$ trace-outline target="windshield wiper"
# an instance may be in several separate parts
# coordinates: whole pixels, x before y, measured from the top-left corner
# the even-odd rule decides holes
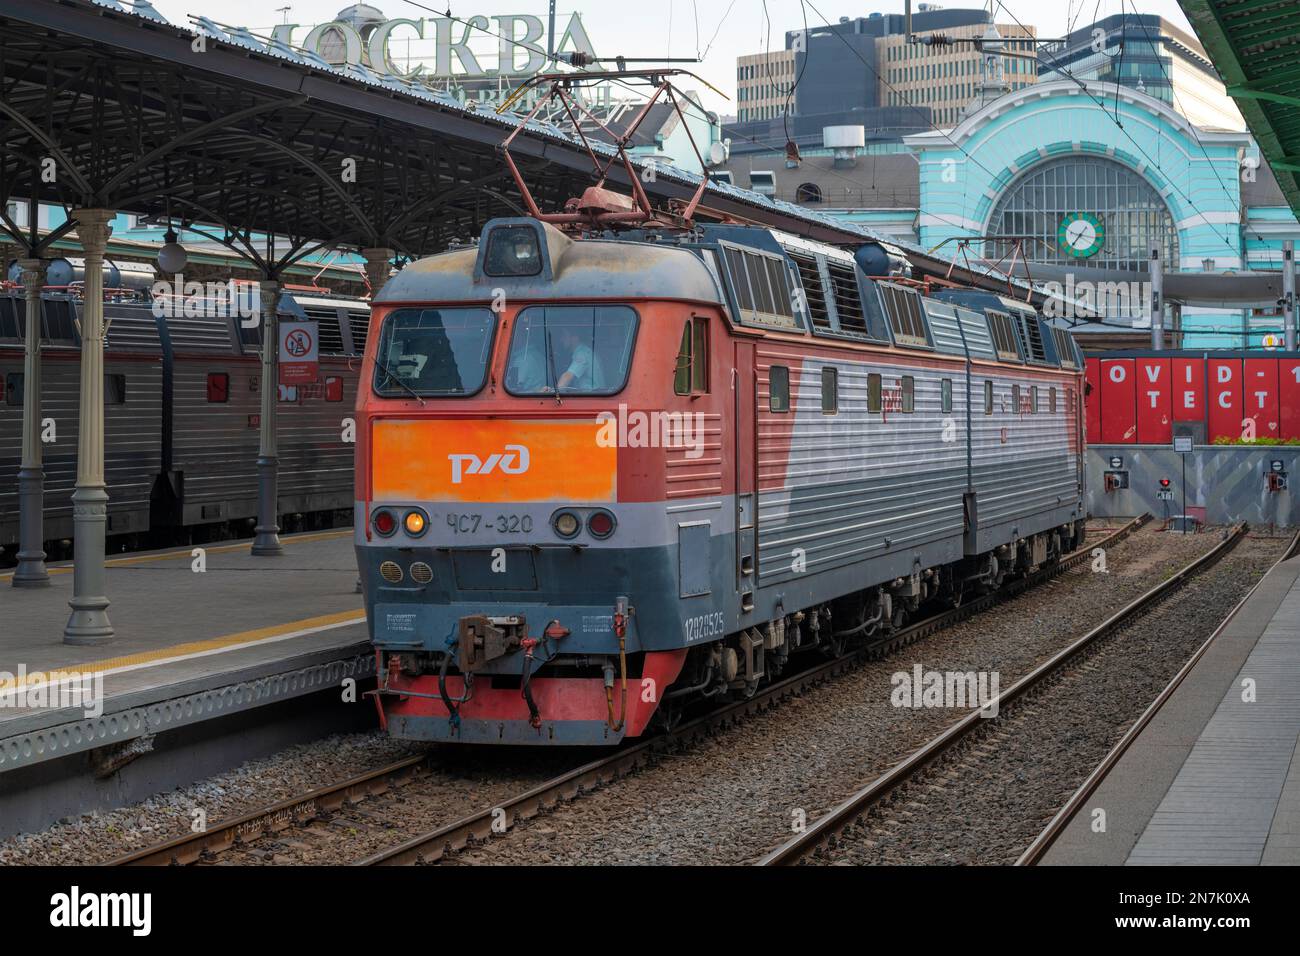
[[[376,356],[375,364],[386,376],[384,383],[380,387],[382,390],[388,382],[393,382],[417,400],[422,407],[426,405],[424,398],[412,388],[395,375],[389,367],[382,362]]]

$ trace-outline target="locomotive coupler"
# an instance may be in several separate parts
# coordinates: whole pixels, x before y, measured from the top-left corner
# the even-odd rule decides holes
[[[527,624],[524,616],[491,617],[479,615],[461,618],[459,624],[459,665],[461,672],[467,674],[480,670],[492,662],[519,650],[527,636]]]

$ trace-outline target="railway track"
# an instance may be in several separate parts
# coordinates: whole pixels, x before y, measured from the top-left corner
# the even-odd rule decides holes
[[[1258,582],[1233,608],[1111,750],[1016,861],[1017,866],[1036,866],[1080,810],[1118,763],[1120,759],[1174,693],[1182,682],[1260,586]],[[1273,567],[1300,554],[1300,533],[1298,531]]]
[[[969,601],[764,688],[749,699],[728,704],[661,734],[616,750],[499,803],[356,861],[356,865],[404,865],[435,862],[473,842],[486,840],[551,807],[635,771],[656,755],[707,736],[854,668],[866,660],[881,657],[1013,597],[1091,559],[1094,549],[1112,547],[1148,523],[1152,516],[1145,514],[1055,563],[990,594]],[[409,758],[340,783],[273,804],[191,834],[119,857],[108,865],[188,865],[209,861],[232,848],[243,848],[348,809],[357,804],[419,783],[433,773],[425,756]]]
[[[900,788],[912,781],[984,723],[983,709],[976,708],[887,772],[757,862],[763,866],[784,866],[797,864],[833,842],[848,828]],[[1138,597],[1031,671],[999,694],[987,707],[995,707],[1000,719],[1008,707],[1056,675],[1101,640],[1161,601],[1192,577],[1212,565],[1237,546],[1247,533],[1246,524],[1240,524],[1231,529],[1220,543],[1159,584]]]

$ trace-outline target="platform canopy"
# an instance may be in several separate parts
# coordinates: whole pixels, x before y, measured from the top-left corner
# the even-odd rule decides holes
[[[78,208],[103,208],[216,226],[218,237],[241,249],[253,233],[289,236],[292,247],[388,248],[411,258],[444,250],[451,240],[475,237],[490,217],[519,214],[520,199],[497,149],[521,118],[463,104],[441,92],[360,66],[333,66],[320,58],[199,17],[187,27],[166,22],[148,4],[122,0],[0,0],[0,201],[16,197]],[[515,140],[512,151],[541,206],[556,210],[592,182],[592,161],[577,139],[551,124],[536,122]],[[888,239],[832,217],[723,184],[710,184],[701,218],[733,217],[841,245]],[[701,180],[696,172],[661,165],[646,190],[656,202],[689,198]],[[917,247],[906,251],[920,273],[946,275],[952,263]],[[1006,290],[1006,279],[957,266],[952,279]],[[0,230],[34,246],[37,235],[0,218]],[[615,168],[608,180],[614,189],[627,188],[625,173]]]
[[[1229,94],[1233,96],[1295,214],[1300,218],[1300,4],[1294,0],[1178,0],[1194,30],[1224,80]]]

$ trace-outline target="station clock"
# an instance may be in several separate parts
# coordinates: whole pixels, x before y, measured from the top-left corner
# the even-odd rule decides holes
[[[1075,258],[1089,258],[1096,254],[1103,246],[1105,241],[1105,226],[1101,218],[1093,214],[1080,212],[1070,212],[1063,217],[1058,228],[1058,241],[1063,251]]]

